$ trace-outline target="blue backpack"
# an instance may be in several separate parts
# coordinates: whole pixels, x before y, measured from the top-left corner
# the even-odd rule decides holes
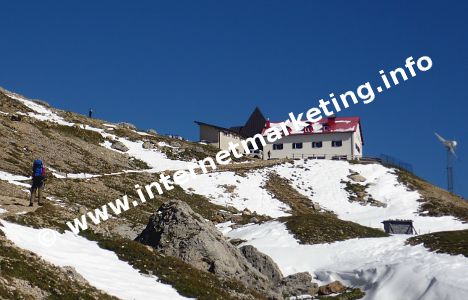
[[[40,160],[38,159],[34,161],[33,166],[33,171],[34,177],[38,177],[43,175],[43,162]]]

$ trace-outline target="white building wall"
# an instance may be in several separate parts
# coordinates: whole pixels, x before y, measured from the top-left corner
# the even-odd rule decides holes
[[[244,153],[243,147],[241,146],[240,145],[242,139],[237,135],[227,132],[225,132],[219,131],[219,148],[222,150],[230,150],[228,149],[229,145],[229,141],[235,144],[239,144],[239,147],[237,147],[239,153]]]
[[[354,132],[353,136],[354,150],[353,150],[355,158],[361,158],[363,154],[363,145],[362,138],[360,132],[360,127],[358,124],[358,127],[356,131]]]
[[[355,152],[354,147],[353,140],[360,140],[360,137],[356,137],[354,132],[332,132],[334,133],[329,133],[297,135],[291,135],[284,137],[276,142],[274,144],[283,144],[283,150],[273,150],[273,143],[267,143],[263,151],[264,155],[264,159],[268,159],[268,153],[270,150],[271,158],[298,158],[321,157],[328,159],[332,159],[333,156],[346,156],[347,159],[352,159]],[[342,141],[342,147],[332,147],[332,141],[339,141]],[[322,142],[322,148],[312,148],[312,142]],[[303,145],[302,149],[293,149],[293,143],[300,143],[301,141]],[[360,147],[362,151],[362,145]]]

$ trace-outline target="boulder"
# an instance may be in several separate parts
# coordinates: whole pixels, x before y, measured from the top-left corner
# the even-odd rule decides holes
[[[122,122],[117,125],[119,126],[126,129],[135,130],[137,129],[136,126],[130,123],[126,122]]]
[[[335,281],[323,286],[321,286],[319,287],[318,292],[320,295],[328,295],[338,293],[343,293],[346,289],[347,287],[343,285],[340,281]]]
[[[187,203],[176,200],[172,200],[161,205],[157,211],[150,218],[148,225],[135,240],[152,247],[167,255],[176,257],[201,270],[210,272],[223,279],[234,279],[273,298],[281,298],[280,294],[272,290],[273,285],[267,277],[254,268],[235,246],[228,242],[212,223],[206,220],[200,215],[194,212]]]
[[[155,148],[155,144],[149,141],[145,141],[142,145],[142,148],[145,149],[153,149]]]
[[[317,211],[320,211],[321,209],[320,205],[319,204],[314,202],[313,204],[312,202],[312,208]]]
[[[129,150],[122,142],[118,141],[113,141],[111,147],[113,149],[123,152],[127,152]]]
[[[247,208],[245,208],[242,212],[242,214],[248,216],[252,215],[252,212]]]
[[[279,268],[275,262],[268,256],[264,254],[259,251],[253,246],[249,245],[245,245],[240,248],[239,249],[242,254],[252,266],[265,276],[272,282],[275,284],[279,283],[283,276]]]
[[[247,240],[236,238],[232,239],[230,239],[229,242],[234,245],[237,246],[245,242],[247,242]]]
[[[356,182],[365,182],[366,180],[366,178],[359,174],[355,173],[350,175],[347,177]]]
[[[250,218],[249,223],[252,223],[256,224],[260,221],[259,220],[258,218],[254,216],[255,217]]]
[[[152,129],[149,129],[148,128],[147,133],[151,134],[156,135],[158,134],[156,130]]]
[[[244,246],[239,249],[235,246],[246,241],[234,238],[230,243],[212,223],[193,211],[189,205],[182,201],[172,200],[162,204],[151,217],[145,229],[134,239],[157,250],[162,254],[176,257],[203,271],[211,272],[222,280],[237,280],[249,288],[255,290],[264,295],[269,299],[283,299],[287,297],[303,295],[315,295],[318,289],[317,284],[311,282],[312,276],[307,272],[300,273],[284,277],[278,267],[272,259],[252,246]]]
[[[305,295],[315,296],[318,290],[318,285],[312,282],[312,276],[307,272],[300,272],[302,273],[297,273],[283,278],[278,284],[278,286],[282,293],[283,297],[291,297]]]
[[[20,122],[22,119],[22,117],[23,116],[14,114],[10,116],[11,121],[15,121]]]

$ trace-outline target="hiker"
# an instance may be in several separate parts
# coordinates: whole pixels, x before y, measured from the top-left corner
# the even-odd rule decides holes
[[[268,154],[268,160],[272,159],[271,158],[271,151],[269,150],[267,154]]]
[[[33,205],[33,200],[36,193],[37,191],[38,197],[38,205],[42,205],[42,191],[44,187],[45,175],[45,168],[41,159],[36,159],[33,164],[32,181],[30,200],[30,202],[29,206],[32,207]]]
[[[89,118],[92,118],[93,111],[90,107],[88,114]]]

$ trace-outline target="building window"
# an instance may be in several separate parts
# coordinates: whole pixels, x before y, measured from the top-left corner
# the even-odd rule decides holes
[[[355,147],[358,153],[361,153],[361,149],[360,148],[356,143]]]
[[[283,148],[283,144],[273,144],[273,150],[282,150]]]
[[[340,140],[336,141],[332,141],[332,147],[341,147],[342,145],[342,141]]]
[[[312,142],[312,148],[322,148],[322,141],[317,141],[319,142]]]
[[[303,144],[302,142],[300,143],[293,143],[292,146],[293,149],[301,149],[303,148]]]

